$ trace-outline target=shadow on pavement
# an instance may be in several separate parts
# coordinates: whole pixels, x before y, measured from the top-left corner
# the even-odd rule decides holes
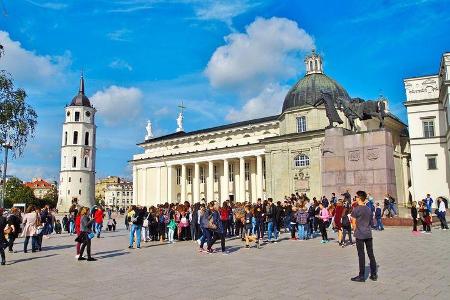
[[[59,255],[60,254],[48,254],[50,255],[41,256],[29,257],[30,258],[19,259],[14,261],[10,261],[12,262],[8,264],[10,265],[23,262],[34,260],[38,259],[51,257]]]

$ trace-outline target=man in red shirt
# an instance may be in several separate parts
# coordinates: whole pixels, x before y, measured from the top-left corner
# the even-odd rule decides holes
[[[104,213],[101,207],[98,207],[94,214],[95,226],[95,231],[97,235],[97,238],[100,238],[100,235],[103,224],[103,219]]]

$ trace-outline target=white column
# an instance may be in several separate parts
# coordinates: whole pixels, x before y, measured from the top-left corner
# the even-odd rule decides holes
[[[227,200],[228,200],[229,194],[229,166],[228,161],[229,160],[225,159],[223,161],[223,175],[221,189],[221,203],[222,203]]]
[[[140,193],[138,200],[138,204],[140,205],[144,205],[145,201],[145,199],[147,196],[147,170],[145,167],[143,170],[143,188],[142,193]]]
[[[250,195],[249,200],[251,203],[255,203],[257,199],[257,195],[256,172],[256,162],[254,159],[250,159],[252,160],[249,160],[250,181],[249,185]]]
[[[213,161],[209,161],[208,164],[208,172],[207,185],[207,189],[206,198],[207,202],[214,200],[214,166]]]
[[[187,165],[183,164],[181,166],[181,179],[180,177],[181,183],[181,198],[180,202],[183,203],[186,201],[186,166]]]
[[[167,166],[167,197],[166,201],[167,203],[171,203],[173,202],[172,195],[172,176],[173,167],[171,166]]]
[[[196,203],[200,201],[200,167],[198,162],[197,161],[194,165],[194,169],[193,188],[193,203]]]
[[[138,183],[137,168],[135,167],[133,167],[133,195],[132,202],[135,206],[137,204],[138,188]],[[65,190],[64,192],[66,192]]]
[[[263,174],[262,159],[262,155],[257,155],[256,158],[256,169],[257,167],[256,174],[256,190],[257,188],[256,194],[257,198],[261,198],[262,200],[263,192]]]
[[[148,207],[152,205],[160,204],[162,203],[161,194],[161,181],[162,183],[161,176],[162,176],[161,167],[157,167],[156,178],[156,199],[151,199],[150,197],[145,201],[145,205]],[[153,202],[155,200],[157,200],[153,203],[147,202],[149,201],[149,200]]]
[[[239,195],[237,200],[242,203],[243,202],[246,200],[245,193],[245,169],[245,158],[243,157],[241,157],[239,161],[240,170],[239,173]]]

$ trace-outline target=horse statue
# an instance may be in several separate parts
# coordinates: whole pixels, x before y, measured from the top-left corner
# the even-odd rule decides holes
[[[351,98],[347,99],[343,97],[337,97],[336,103],[341,111],[342,111],[349,121],[350,125],[352,131],[356,131],[355,120],[357,119],[362,120],[366,120],[374,118],[379,120],[380,124],[379,127],[382,128],[384,127],[384,119],[386,115],[386,110],[384,101],[380,100],[368,100],[366,101],[360,98]]]

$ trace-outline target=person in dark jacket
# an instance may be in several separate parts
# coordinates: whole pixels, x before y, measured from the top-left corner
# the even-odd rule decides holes
[[[223,224],[220,219],[219,206],[218,202],[214,202],[210,203],[210,212],[212,216],[212,220],[216,228],[209,229],[212,231],[212,236],[207,245],[207,249],[208,253],[212,253],[212,247],[217,240],[220,239],[221,243],[221,250],[224,255],[228,254],[228,251],[226,251],[225,246],[225,236]]]
[[[385,229],[384,228],[382,222],[382,210],[380,206],[379,202],[376,203],[375,215],[376,225],[376,229],[381,231]]]
[[[8,249],[10,253],[14,252],[13,248],[14,244],[14,242],[18,237],[21,232],[21,223],[20,212],[18,208],[14,207],[11,209],[11,213],[7,220],[8,224],[12,227],[13,231],[8,235]]]
[[[417,202],[415,201],[412,202],[411,212],[411,216],[413,220],[413,232],[417,232],[418,216],[417,206]]]
[[[90,218],[88,213],[90,208],[83,207],[80,212],[81,217],[80,224],[80,233],[75,240],[81,244],[80,253],[78,257],[79,261],[85,260],[90,261],[96,261],[96,259],[91,256],[91,240],[94,236],[91,236],[92,232],[92,225],[94,222],[94,220]],[[87,252],[87,259],[83,257],[83,255],[85,248]]]
[[[4,249],[8,243],[4,236],[4,232],[5,228],[7,225],[7,221],[5,217],[3,215],[3,208],[0,208],[0,247],[1,265],[5,265],[6,261]]]
[[[130,239],[129,248],[131,249],[133,248],[133,244],[134,234],[136,234],[136,249],[140,249],[141,236],[142,228],[143,223],[145,214],[144,210],[140,207],[132,206],[133,212],[135,213],[131,213],[131,222],[132,224],[130,232]]]
[[[270,198],[268,200],[268,204],[266,208],[266,214],[268,230],[268,242],[275,242],[278,238],[277,223],[277,209],[275,205],[273,204],[273,200],[274,199]],[[272,240],[272,235],[274,235],[275,240]]]

